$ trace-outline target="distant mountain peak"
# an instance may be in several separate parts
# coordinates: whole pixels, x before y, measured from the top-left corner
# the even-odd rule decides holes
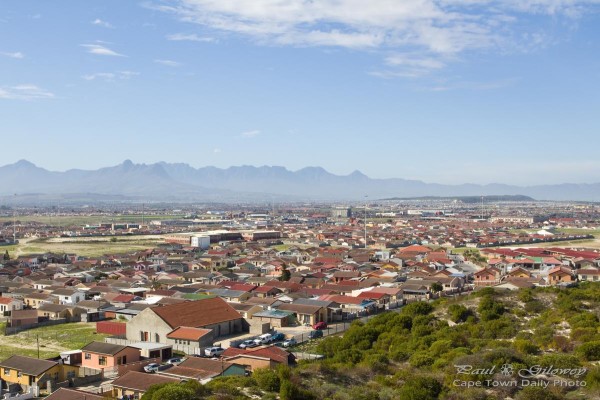
[[[14,166],[22,168],[37,168],[37,166],[29,161],[24,159],[22,159],[13,164]]]
[[[350,174],[347,176],[354,178],[368,179],[368,176],[367,176],[360,171],[359,170],[355,170]]]

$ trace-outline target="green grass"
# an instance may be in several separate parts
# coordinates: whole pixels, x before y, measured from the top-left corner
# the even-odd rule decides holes
[[[94,239],[88,241],[81,239],[66,240],[61,242],[52,242],[47,239],[38,239],[17,245],[13,251],[9,250],[10,257],[14,257],[18,248],[19,255],[37,254],[50,252],[58,254],[73,253],[83,256],[90,257],[98,257],[107,254],[118,254],[129,253],[154,247],[163,242],[163,238],[143,238],[132,236],[118,237],[116,242],[111,242],[109,237]]]
[[[37,357],[37,343],[39,339],[40,353],[40,358],[48,358],[58,356],[61,351],[74,350],[79,349],[93,341],[103,341],[108,335],[96,333],[95,323],[70,323],[66,324],[56,325],[37,328],[21,332],[17,334],[8,336],[0,336],[0,361],[16,354]]]
[[[591,229],[571,228],[560,228],[556,230],[559,233],[569,234],[586,235],[590,234],[593,235],[599,233],[598,229]]]

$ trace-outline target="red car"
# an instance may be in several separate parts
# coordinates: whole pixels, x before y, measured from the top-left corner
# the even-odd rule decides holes
[[[313,329],[318,330],[322,330],[327,328],[327,324],[324,322],[319,322],[313,325]]]

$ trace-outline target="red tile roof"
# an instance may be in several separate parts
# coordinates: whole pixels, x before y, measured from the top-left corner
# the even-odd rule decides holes
[[[243,318],[239,313],[222,299],[218,297],[186,302],[153,308],[152,311],[165,321],[170,327],[175,328],[182,326],[189,327],[201,327],[218,323]]]
[[[174,339],[178,339],[198,341],[202,337],[212,332],[212,330],[208,329],[189,327],[179,327],[167,334],[168,338]]]

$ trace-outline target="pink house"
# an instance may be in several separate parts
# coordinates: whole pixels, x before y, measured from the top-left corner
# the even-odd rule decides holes
[[[82,349],[82,367],[97,369],[104,369],[135,362],[140,361],[140,350],[132,347],[100,342],[91,342]]]

